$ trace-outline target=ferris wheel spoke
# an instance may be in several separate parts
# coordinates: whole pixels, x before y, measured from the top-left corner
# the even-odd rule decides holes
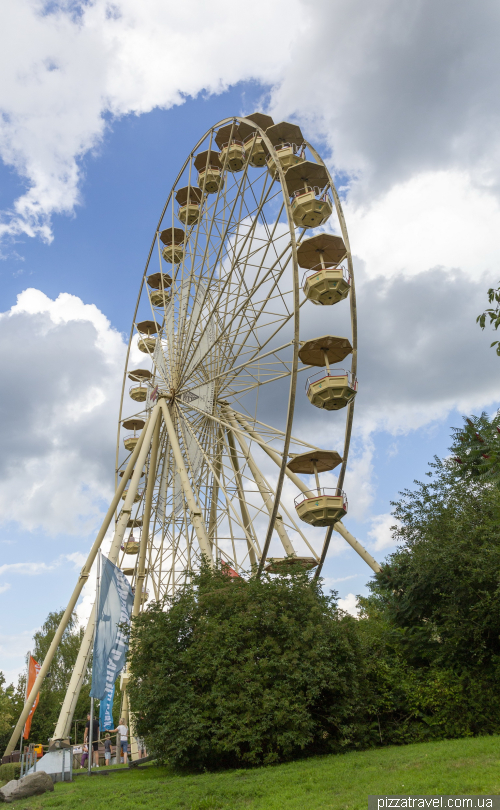
[[[220,342],[227,332],[229,328],[236,319],[243,311],[245,307],[246,301],[243,301],[235,314],[230,319],[227,325],[222,329],[213,345],[207,349],[205,351],[199,359],[194,367],[195,368],[201,364],[209,352],[214,349],[215,345]],[[196,351],[200,344],[201,337],[199,337],[198,341],[192,352],[192,356],[195,356]],[[263,284],[266,279],[265,276],[260,283],[259,286]],[[271,268],[266,275],[268,277],[273,268]],[[288,245],[283,254],[288,251]],[[282,274],[284,271],[284,267],[281,272]],[[248,338],[249,331],[248,330],[247,336]]]
[[[226,499],[227,506],[231,509],[235,521],[241,529],[249,545],[257,556],[260,556],[260,549],[256,537],[254,538],[244,524],[243,520],[238,515],[232,501],[222,481],[222,477],[218,475],[214,465],[199,442],[195,432],[191,427],[189,420],[186,419],[186,424],[195,442],[205,458],[205,461],[212,474],[217,480],[219,487],[223,492]]]
[[[200,314],[205,305],[208,288],[220,261],[221,253],[225,245],[227,232],[235,210],[239,195],[237,194],[233,203],[232,203],[230,215],[227,220],[226,226],[222,234],[219,234],[220,248],[218,248],[215,260],[213,262],[213,268],[209,279],[206,285],[206,290],[202,302],[201,301]],[[207,236],[207,245],[203,256],[202,267],[204,266],[207,258],[207,252],[211,243],[210,239],[215,220],[212,218]],[[244,183],[248,167],[246,166],[238,188]],[[197,327],[197,323],[195,323],[193,332],[193,334]],[[219,198],[220,190],[217,193],[217,199]],[[187,358],[183,358],[184,362]]]
[[[235,255],[233,263],[239,263],[239,257],[250,237],[251,241],[258,223],[258,217],[256,216],[246,235],[242,239],[242,244],[240,247],[239,254]],[[259,210],[261,210],[268,201],[272,183],[268,188],[264,182],[259,203]],[[220,250],[216,257],[216,261],[213,262],[213,269],[207,284],[207,289],[208,289],[212,281],[220,259]],[[219,299],[225,292],[225,288],[230,276],[229,276],[223,288],[219,293]],[[220,305],[221,301],[219,300],[213,303],[216,310]],[[225,240],[221,240],[221,250],[225,245]],[[194,330],[196,330],[198,324],[194,323]]]

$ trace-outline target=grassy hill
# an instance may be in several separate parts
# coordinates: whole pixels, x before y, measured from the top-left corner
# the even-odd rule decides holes
[[[67,808],[73,810],[108,810],[112,807],[122,810],[237,810],[348,810],[352,808],[366,808],[368,794],[500,794],[500,736],[486,737],[419,744],[309,759],[274,767],[192,775],[183,775],[151,765],[140,771],[128,771],[100,777],[77,776],[72,784],[56,784],[54,793],[17,803],[15,807],[36,810],[54,808]]]

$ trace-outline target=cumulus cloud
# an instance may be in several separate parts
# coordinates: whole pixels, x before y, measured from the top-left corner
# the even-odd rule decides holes
[[[338,601],[338,605],[340,609],[345,611],[353,616],[357,618],[359,614],[359,610],[357,602],[357,598],[355,594],[350,593],[344,598],[340,598]]]
[[[26,190],[4,214],[2,232],[13,235],[23,233],[51,240],[51,214],[71,212],[79,202],[82,176],[81,158],[99,145],[108,122],[125,114],[144,114],[155,108],[168,108],[202,92],[217,93],[242,80],[255,80],[271,90],[269,108],[278,118],[297,117],[312,140],[322,137],[332,152],[335,168],[349,176],[352,197],[362,204],[423,172],[460,171],[484,193],[497,188],[499,59],[497,40],[500,12],[493,0],[477,0],[473,8],[447,0],[437,5],[430,0],[295,0],[255,1],[243,25],[229,0],[215,0],[210,6],[198,1],[186,9],[173,2],[118,0],[111,6],[106,1],[45,3],[41,0],[23,0],[5,7],[0,44],[1,108],[0,157],[25,180]]]
[[[395,517],[388,513],[384,514],[378,515],[372,519],[372,527],[368,533],[368,535],[374,542],[374,549],[378,551],[394,546],[395,543],[391,529],[396,523]]]
[[[119,0],[111,6],[106,0],[84,3],[62,2],[48,4],[34,0],[21,0],[3,12],[0,58],[2,127],[0,133],[0,156],[26,180],[27,190],[6,213],[2,229],[4,233],[38,235],[47,240],[52,238],[50,214],[71,212],[80,199],[81,157],[98,145],[106,128],[106,117],[145,113],[156,107],[167,108],[201,92],[217,93],[242,79],[253,78],[266,83],[274,80],[286,62],[292,31],[303,24],[304,12],[298,0],[278,0],[272,4],[257,0],[245,20],[243,42],[241,18],[225,0],[216,0],[209,5],[197,2],[195,10],[172,2]]]
[[[3,380],[10,381],[9,395],[0,402],[3,442],[0,463],[0,512],[3,522],[13,520],[26,529],[41,528],[52,535],[59,532],[84,534],[94,527],[113,490],[114,447],[119,396],[125,349],[122,338],[96,306],[85,304],[73,295],[61,294],[54,302],[38,290],[28,289],[21,294],[12,309],[0,316],[0,371]]]

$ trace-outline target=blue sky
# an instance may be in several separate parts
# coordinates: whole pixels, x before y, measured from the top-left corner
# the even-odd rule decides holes
[[[329,162],[341,187],[359,283],[360,379],[350,477],[346,482],[351,509],[344,524],[380,560],[391,551],[388,513],[398,492],[424,476],[431,457],[447,453],[451,426],[460,424],[462,413],[494,410],[500,401],[498,360],[474,320],[486,302],[486,288],[497,281],[499,225],[497,131],[491,99],[495,98],[498,54],[489,49],[488,29],[499,21],[488,3],[479,2],[472,34],[467,16],[459,10],[450,51],[445,16],[424,1],[415,13],[408,4],[370,3],[369,12],[380,24],[371,36],[366,4],[341,2],[310,4],[296,0],[283,31],[283,41],[271,54],[267,31],[250,29],[239,43],[232,37],[227,61],[198,55],[210,23],[202,21],[193,31],[185,18],[159,23],[159,32],[150,32],[148,18],[156,14],[153,0],[140,12],[119,2],[124,26],[117,20],[117,49],[128,55],[127,71],[102,43],[112,21],[88,16],[101,8],[100,1],[86,6],[78,30],[63,3],[41,21],[26,0],[6,22],[15,31],[24,24],[33,65],[45,65],[49,52],[57,64],[61,83],[55,90],[47,70],[18,85],[18,55],[11,52],[0,70],[13,86],[1,95],[0,181],[2,313],[0,328],[3,385],[1,425],[4,453],[0,466],[0,615],[0,669],[15,678],[32,635],[50,611],[64,607],[112,491],[115,437],[121,366],[139,284],[157,219],[176,175],[192,146],[211,125],[226,117],[265,108],[278,120],[292,117]],[[362,561],[338,541],[324,568],[325,579],[351,607],[371,574]],[[357,50],[347,55],[325,51],[324,35],[341,21]],[[155,38],[173,25],[182,41],[174,64]],[[75,38],[74,53],[49,29],[54,20]],[[421,77],[417,52],[434,65],[433,77]],[[149,39],[135,50],[131,36],[151,35],[151,67],[147,60]],[[100,71],[81,72],[86,59],[103,66]],[[184,65],[182,48],[192,50],[194,65]],[[276,2],[268,13],[282,20],[282,3]],[[389,38],[387,19],[399,21]],[[92,31],[103,33],[102,42],[91,38]]]

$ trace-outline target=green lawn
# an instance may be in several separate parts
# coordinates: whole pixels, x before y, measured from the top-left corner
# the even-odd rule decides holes
[[[97,777],[78,776],[72,784],[57,784],[53,793],[16,803],[16,807],[37,810],[59,807],[83,810],[135,810],[142,808],[157,810],[300,810],[366,808],[368,794],[500,794],[500,736],[395,747],[310,759],[274,767],[195,775],[181,775],[150,765],[142,771],[130,771]]]

